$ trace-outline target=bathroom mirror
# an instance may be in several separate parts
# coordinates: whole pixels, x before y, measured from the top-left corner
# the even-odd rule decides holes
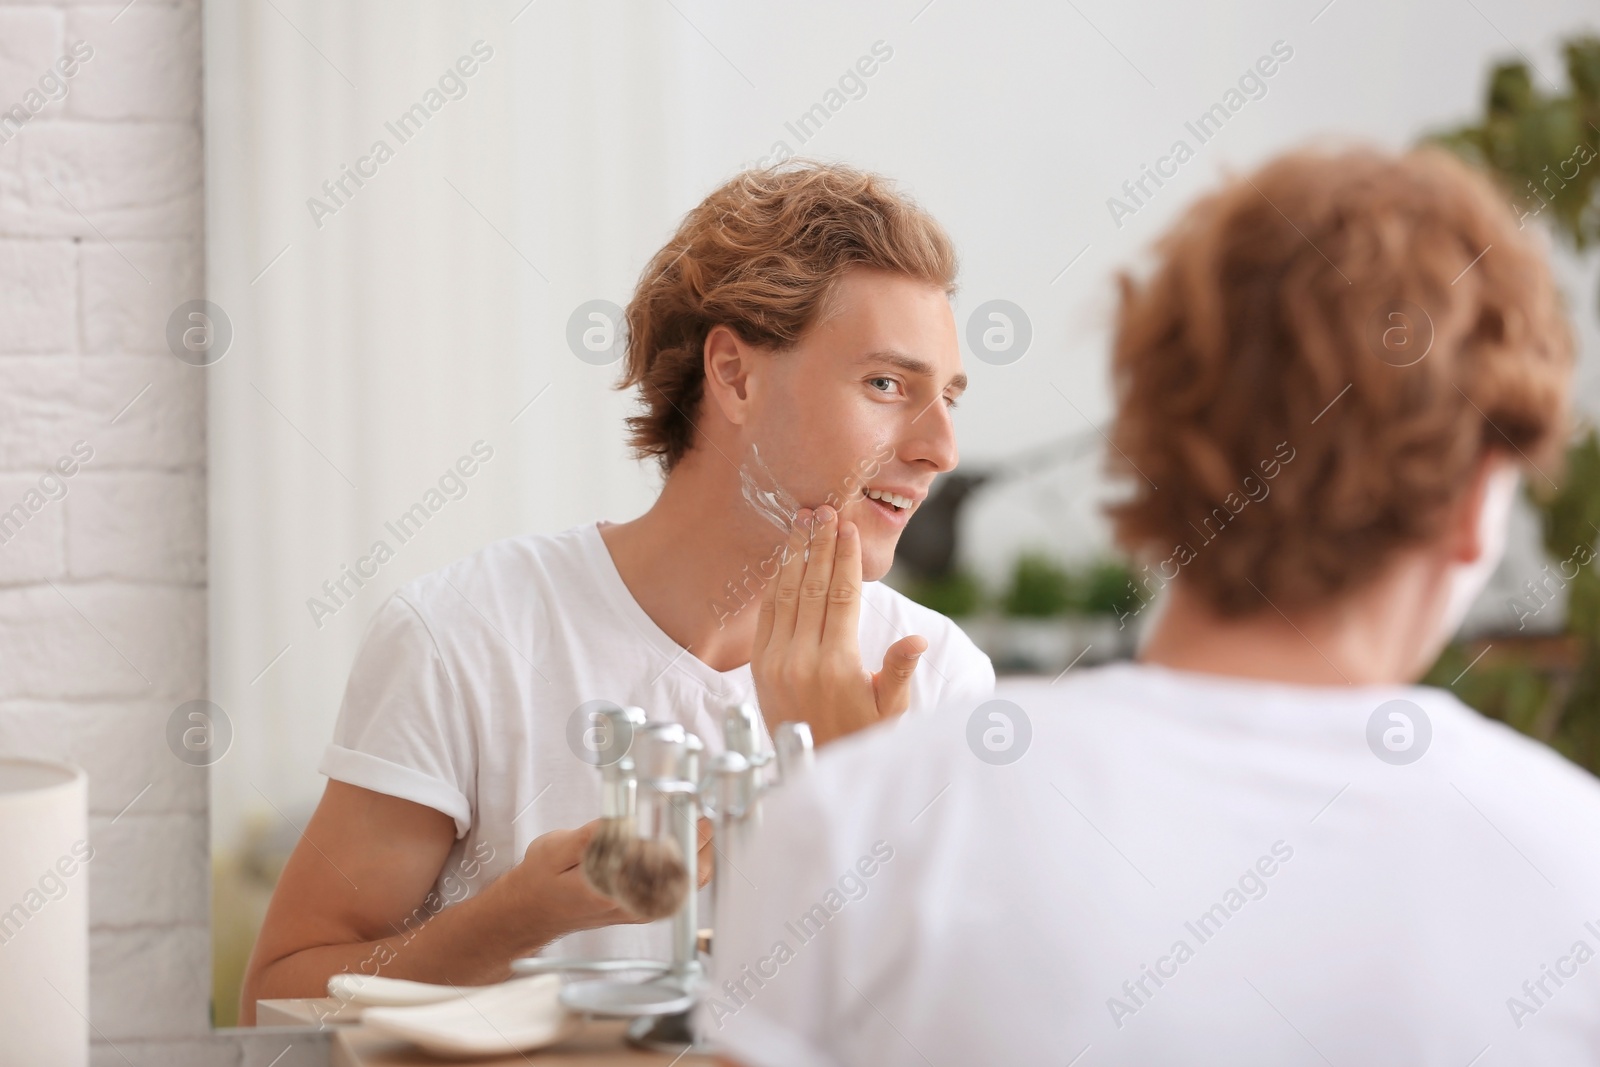
[[[891,177],[948,228],[962,260],[954,311],[971,385],[955,418],[964,470],[989,472],[952,521],[962,569],[1002,591],[1027,552],[1086,566],[1108,558],[1101,430],[1108,415],[1107,340],[1115,270],[1136,267],[1151,238],[1221,174],[1291,145],[1343,133],[1396,147],[1477,114],[1487,68],[1508,49],[1489,16],[1541,42],[1579,20],[1576,2],[1540,9],[1335,3],[976,3],[960,0],[745,5],[694,0],[466,0],[205,2],[206,300],[175,315],[168,338],[208,379],[209,706],[194,709],[194,760],[210,765],[215,1023],[234,1024],[242,972],[278,874],[324,789],[319,771],[354,655],[376,611],[399,586],[502,537],[635,517],[653,501],[661,476],[629,455],[623,430],[634,399],[618,391],[621,312],[644,265],[703,195],[741,169],[799,158],[844,161]],[[1031,623],[982,616],[971,625],[1021,663],[1059,670],[1052,653],[1026,659]],[[1128,653],[1115,621],[1099,620],[1100,655]]]

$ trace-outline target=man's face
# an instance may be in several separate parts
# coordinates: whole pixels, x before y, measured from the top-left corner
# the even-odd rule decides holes
[[[952,309],[943,290],[902,276],[864,269],[850,272],[795,348],[764,358],[746,435],[780,486],[806,508],[830,503],[861,532],[864,580],[880,579],[890,568],[896,543],[912,512],[924,501],[935,476],[956,466],[957,452],[950,409],[966,383]]]

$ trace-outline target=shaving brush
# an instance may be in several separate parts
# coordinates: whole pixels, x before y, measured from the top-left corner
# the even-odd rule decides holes
[[[630,912],[648,921],[671,916],[680,909],[689,890],[689,873],[684,863],[680,844],[673,838],[645,838],[633,837],[622,844],[615,868],[610,872],[612,889],[608,894]]]
[[[651,922],[674,914],[685,904],[693,877],[694,850],[686,850],[675,824],[688,819],[690,838],[694,837],[693,809],[682,805],[692,803],[702,744],[677,723],[645,725],[639,732],[638,764],[628,756],[603,769],[602,822],[583,854],[582,869],[590,885],[634,915]]]
[[[589,884],[597,893],[616,899],[616,875],[622,863],[628,845],[636,839],[633,821],[627,818],[605,818],[589,842],[582,857],[582,873]]]
[[[636,800],[636,783],[633,760],[625,756],[612,764],[602,767],[602,816],[600,825],[590,840],[583,855],[581,865],[586,881],[601,895],[616,899],[616,875],[629,843],[636,840],[634,813]]]

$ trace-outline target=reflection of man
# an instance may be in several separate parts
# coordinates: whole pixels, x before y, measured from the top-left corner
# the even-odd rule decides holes
[[[629,309],[625,385],[639,386],[643,410],[629,422],[636,451],[659,459],[667,475],[659,500],[638,520],[505,540],[407,585],[379,611],[352,670],[336,732],[321,767],[330,785],[278,885],[247,975],[242,1016],[252,1021],[256,998],[324,995],[328,976],[347,970],[435,982],[482,983],[506,977],[509,962],[562,939],[559,955],[666,956],[664,930],[625,925],[633,918],[589,889],[576,867],[599,810],[598,777],[573,748],[579,706],[601,700],[644,707],[652,719],[680,721],[717,751],[725,709],[758,697],[766,721],[808,720],[819,744],[904,710],[987,693],[994,681],[989,662],[951,622],[880,585],[908,517],[957,457],[950,408],[966,384],[950,305],[956,260],[943,230],[879,179],[836,166],[744,174],[710,195],[647,267]],[[446,884],[461,886],[468,858],[479,875],[471,898],[447,908]],[[783,554],[791,528],[810,550]]]
[[[1111,512],[1119,538],[1165,592],[1138,661],[1002,687],[994,699],[860,734],[822,755],[811,775],[774,795],[716,920],[715,971],[705,1025],[744,1065],[1104,1064],[1593,1064],[1600,1060],[1600,784],[1555,753],[1469,710],[1447,691],[1412,684],[1438,654],[1499,559],[1519,465],[1559,476],[1572,348],[1549,271],[1490,187],[1449,156],[1352,152],[1289,155],[1199,203],[1166,238],[1149,277],[1124,281],[1114,352],[1116,462],[1132,489]],[[1396,307],[1433,343],[1426,357],[1382,328]]]

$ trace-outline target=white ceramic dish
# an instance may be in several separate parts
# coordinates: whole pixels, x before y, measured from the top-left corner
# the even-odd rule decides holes
[[[568,1013],[559,1002],[561,979],[556,975],[543,975],[509,980],[499,985],[477,988],[445,1002],[409,1007],[371,1007],[362,1013],[363,1024],[377,1031],[411,1041],[426,1050],[442,1056],[485,1055],[521,1052],[553,1045],[568,1036],[577,1027],[577,1017]]]
[[[342,1002],[363,1007],[392,1006],[413,1006],[437,1003],[457,999],[469,992],[491,987],[455,987],[358,974],[345,974],[334,975],[328,982],[328,994]]]

